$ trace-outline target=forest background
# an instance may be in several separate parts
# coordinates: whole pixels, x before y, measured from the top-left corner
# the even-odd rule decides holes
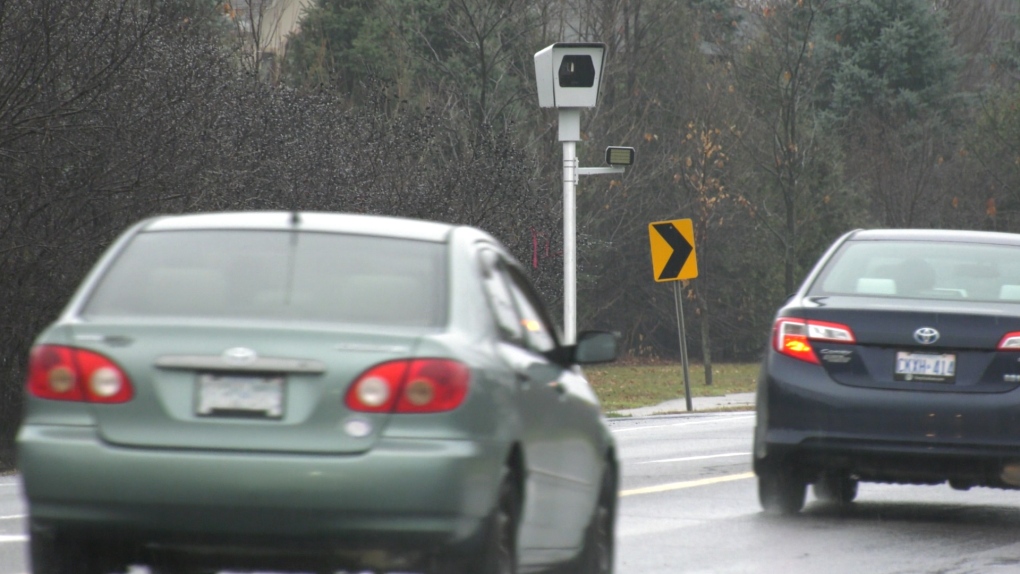
[[[712,361],[755,361],[762,352],[774,311],[831,241],[848,230],[864,227],[931,227],[1020,231],[1020,2],[1013,0],[311,0],[284,53],[267,51],[257,31],[272,14],[273,0],[0,0],[0,415],[0,452],[8,452],[20,415],[25,364],[32,338],[56,315],[98,254],[130,223],[149,215],[213,210],[296,209],[392,214],[475,225],[491,232],[515,251],[559,319],[562,295],[561,166],[555,111],[538,109],[532,54],[554,41],[601,41],[609,47],[600,104],[582,116],[581,166],[600,165],[605,145],[635,146],[638,160],[623,176],[582,178],[578,190],[578,329],[615,329],[628,356],[640,359],[675,359],[678,352],[673,290],[652,280],[647,227],[653,221],[690,217],[694,222],[700,277],[683,285],[691,355],[710,368]]]

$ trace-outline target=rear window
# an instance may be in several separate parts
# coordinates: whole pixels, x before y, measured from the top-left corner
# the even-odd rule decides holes
[[[412,240],[341,234],[277,231],[219,230],[150,232],[137,235],[102,278],[81,313],[85,318],[142,316],[288,320],[431,327],[446,323],[446,257],[444,244]]]
[[[1020,302],[1020,248],[1002,245],[924,241],[857,241],[846,243],[835,255],[809,290],[810,296],[844,295],[955,300],[995,301]]]

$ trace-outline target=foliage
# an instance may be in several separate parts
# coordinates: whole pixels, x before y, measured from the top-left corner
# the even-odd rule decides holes
[[[822,10],[818,38],[827,72],[826,84],[819,93],[826,99],[830,113],[838,119],[852,119],[855,112],[868,111],[884,118],[913,117],[925,110],[942,110],[954,84],[953,74],[958,64],[957,54],[953,54],[941,11],[936,11],[929,0],[837,0]]]
[[[5,458],[19,417],[25,360],[32,337],[54,318],[86,270],[117,233],[136,220],[157,213],[213,210],[282,209],[332,210],[414,216],[483,226],[502,239],[524,259],[530,244],[527,223],[546,225],[558,215],[508,131],[488,129],[452,135],[442,109],[423,113],[379,91],[355,110],[341,92],[299,90],[267,84],[238,68],[211,4],[164,3],[160,0],[93,0],[70,3],[57,0],[0,3],[0,172],[0,259],[5,275],[0,285],[0,321],[12,327],[0,334],[0,362],[7,368],[0,384],[0,459]]]
[[[556,315],[562,292],[561,169],[555,111],[536,108],[532,55],[553,41],[603,41],[608,48],[600,105],[583,115],[580,165],[599,165],[605,145],[635,146],[638,160],[623,176],[583,177],[578,187],[578,327],[618,329],[625,351],[639,357],[677,357],[677,336],[672,286],[655,283],[650,276],[648,223],[688,217],[695,221],[700,276],[683,289],[691,354],[706,361],[755,361],[767,339],[773,313],[833,239],[851,228],[875,225],[1020,230],[1020,103],[1015,62],[1017,27],[1015,0],[952,2],[948,0],[316,0],[291,39],[278,76],[253,73],[218,0],[0,0],[0,319],[7,328],[0,335],[0,459],[17,426],[24,364],[32,336],[54,317],[97,254],[129,223],[155,213],[229,209],[314,209],[403,215],[479,225],[506,242],[526,266]]]

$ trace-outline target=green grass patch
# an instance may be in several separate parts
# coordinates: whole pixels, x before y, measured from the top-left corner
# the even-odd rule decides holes
[[[599,398],[605,413],[619,410],[656,405],[666,401],[685,397],[682,365],[669,363],[650,364],[613,364],[592,366],[585,369],[585,373]],[[722,396],[734,393],[753,392],[759,370],[759,364],[726,363],[713,365],[713,385],[705,386],[704,367],[699,364],[692,364],[689,369],[691,397]]]

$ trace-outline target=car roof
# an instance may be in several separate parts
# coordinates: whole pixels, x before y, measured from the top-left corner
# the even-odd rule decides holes
[[[1016,234],[1000,232],[964,230],[930,229],[872,229],[870,230],[859,230],[852,233],[848,240],[853,241],[939,241],[973,243],[984,243],[1008,245],[1020,245],[1020,234]]]
[[[315,212],[254,211],[250,212],[221,212],[158,216],[149,220],[142,225],[140,231],[219,230],[229,229],[256,230],[295,230],[381,236],[439,242],[445,242],[456,226],[446,223],[387,216],[358,214]]]

